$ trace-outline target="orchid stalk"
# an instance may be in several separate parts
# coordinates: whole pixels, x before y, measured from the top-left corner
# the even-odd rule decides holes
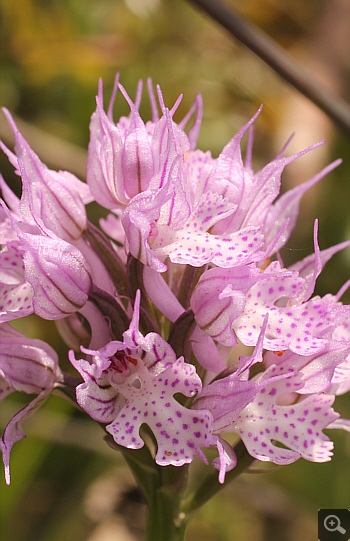
[[[2,180],[0,307],[0,400],[17,390],[35,398],[9,421],[0,443],[4,461],[6,482],[10,483],[9,454],[14,443],[25,436],[22,426],[52,392],[60,392],[104,429],[106,441],[125,458],[146,498],[148,507],[147,540],[181,541],[184,537],[187,524],[194,512],[228,483],[257,461],[286,465],[302,458],[316,463],[331,460],[333,444],[325,430],[337,428],[349,430],[349,425],[333,408],[334,398],[350,389],[350,306],[340,302],[348,282],[337,295],[314,296],[315,283],[325,264],[338,251],[349,247],[350,240],[320,251],[317,220],[314,229],[314,254],[285,269],[280,252],[292,233],[303,194],[340,163],[339,159],[309,180],[279,197],[283,168],[303,154],[318,148],[318,143],[290,157],[278,156],[257,173],[252,170],[252,126],[261,110],[235,135],[216,159],[196,148],[202,113],[202,101],[199,95],[183,121],[177,124],[173,119],[182,97],[170,108],[166,107],[160,87],[155,96],[150,79],[147,84],[153,119],[144,123],[139,113],[143,85],[141,81],[133,102],[117,77],[109,107],[104,111],[102,81],[96,99],[96,109],[91,118],[86,185],[67,172],[48,170],[19,132],[9,112],[4,111],[16,138],[14,152],[0,144],[24,184],[20,200]],[[56,353],[47,343],[22,335],[11,326],[10,321],[33,314],[54,321],[70,349],[71,374],[63,373]],[[87,206],[92,200],[110,212],[98,227],[89,223]],[[118,90],[130,106],[130,115],[113,121],[113,105]],[[202,463],[203,479],[199,486],[188,474],[193,462]],[[235,347],[240,343],[252,347],[250,356],[238,357]],[[240,142],[247,132],[250,141],[244,162]],[[236,434],[237,443],[232,446],[229,434]],[[192,129],[186,131],[187,122],[193,117]]]

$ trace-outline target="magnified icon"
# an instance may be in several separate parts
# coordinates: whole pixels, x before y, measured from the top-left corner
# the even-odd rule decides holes
[[[328,531],[333,532],[337,531],[341,533],[341,534],[345,534],[346,530],[341,526],[340,519],[335,515],[328,515],[324,520],[324,526]]]

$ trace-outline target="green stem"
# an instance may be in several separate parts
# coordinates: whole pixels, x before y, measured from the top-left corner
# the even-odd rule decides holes
[[[182,520],[179,512],[183,490],[186,484],[188,466],[179,467],[167,466],[162,468],[162,481],[160,486],[155,488],[153,496],[148,502],[147,533],[147,541],[183,541],[187,524],[188,523]]]
[[[180,508],[180,515],[184,521],[188,522],[192,515],[203,505],[235,479],[249,467],[255,460],[247,451],[242,441],[239,441],[234,448],[237,459],[237,464],[234,469],[226,473],[224,484],[219,483],[217,471],[210,473],[203,481],[183,502]]]
[[[140,449],[134,450],[125,448],[116,444],[109,435],[105,438],[111,446],[121,451],[146,499],[148,508],[147,519],[147,541],[183,541],[187,523],[180,519],[179,509],[183,492],[186,486],[188,465],[180,467],[168,466],[160,466],[156,464],[150,451],[146,444]]]

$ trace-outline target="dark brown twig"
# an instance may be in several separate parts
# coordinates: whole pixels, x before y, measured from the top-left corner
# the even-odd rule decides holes
[[[285,80],[325,112],[346,134],[350,137],[350,107],[346,102],[334,95],[318,81],[312,77],[289,56],[283,49],[264,33],[253,25],[245,21],[231,8],[229,9],[218,0],[189,0],[198,6],[225,28],[236,38],[260,58]]]

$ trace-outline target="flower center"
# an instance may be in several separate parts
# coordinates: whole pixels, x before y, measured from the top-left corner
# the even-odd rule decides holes
[[[109,368],[121,374],[125,374],[125,372],[130,372],[130,363],[136,367],[138,362],[138,360],[126,354],[125,350],[120,350],[115,353],[111,358],[111,364]]]

